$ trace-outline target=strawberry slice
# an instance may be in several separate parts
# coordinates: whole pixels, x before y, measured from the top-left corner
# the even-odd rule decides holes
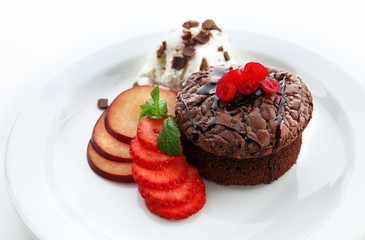
[[[164,190],[156,189],[140,185],[138,187],[140,193],[142,197],[149,200],[152,205],[159,206],[170,206],[168,207],[180,206],[189,202],[194,197],[199,186],[201,185],[202,181],[196,168],[190,164],[188,165],[187,178],[181,186],[172,189]]]
[[[146,148],[146,146],[142,144],[140,140],[136,138],[131,141],[130,146],[130,154],[132,158],[134,163],[138,164],[143,167],[148,169],[159,170],[165,169],[175,157],[169,156],[164,154],[160,151],[156,151]]]
[[[166,219],[173,219],[177,220],[186,218],[199,211],[205,204],[206,200],[205,187],[202,181],[201,183],[198,187],[196,195],[195,195],[191,201],[187,203],[180,206],[171,207],[165,206],[158,206],[154,205],[152,201],[148,199],[146,199],[146,205],[149,210],[157,215]]]
[[[138,126],[137,127],[137,136],[144,145],[148,148],[156,151],[160,151],[157,145],[157,138],[162,128],[164,119],[152,119],[147,117],[143,117],[145,118],[142,118]]]
[[[187,163],[185,157],[175,157],[174,159],[166,169],[162,170],[153,170],[145,168],[140,165],[134,162],[132,168],[132,173],[135,181],[141,185],[159,189],[167,189],[175,187],[181,185],[184,181],[187,175]]]

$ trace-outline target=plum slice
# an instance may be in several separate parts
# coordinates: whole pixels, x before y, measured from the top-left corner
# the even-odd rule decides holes
[[[151,85],[145,86],[138,86],[127,90],[120,94],[116,98],[111,104],[108,109],[106,113],[105,124],[106,130],[114,137],[120,141],[128,143],[136,136],[138,122],[141,109],[140,110],[140,105],[144,104],[147,100],[151,98],[150,94],[155,87]],[[170,115],[175,115],[176,93],[172,90],[160,87],[160,97],[167,101],[168,113]]]
[[[108,133],[105,127],[105,117],[106,111],[100,117],[97,122],[94,128],[91,141],[93,148],[97,151],[99,155],[109,160],[120,162],[133,162],[129,153],[129,148],[130,148],[129,144],[122,142],[118,140]]]
[[[132,163],[125,163],[112,161],[104,158],[97,153],[90,142],[89,142],[87,150],[87,157],[90,168],[98,175],[104,178],[112,181],[121,182],[134,182],[132,174]]]

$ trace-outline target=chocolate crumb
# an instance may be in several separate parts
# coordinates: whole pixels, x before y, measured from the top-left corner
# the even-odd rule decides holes
[[[193,57],[195,54],[195,48],[189,45],[185,45],[182,51],[183,56],[188,57]]]
[[[199,24],[199,22],[195,20],[190,20],[186,22],[182,25],[184,28],[190,29],[192,27],[197,27]]]
[[[224,50],[223,46],[221,46],[218,48],[218,52],[219,50],[220,52]]]
[[[206,32],[201,31],[198,35],[196,35],[193,39],[199,43],[204,44],[208,42],[210,38],[209,34],[204,33]]]
[[[177,70],[182,69],[184,68],[186,64],[186,60],[185,57],[181,56],[174,56],[172,62],[172,68],[177,69]]]
[[[189,31],[183,30],[183,32],[184,34],[180,37],[184,40],[188,40],[192,37],[192,33]]]
[[[100,98],[102,99],[98,99],[97,104],[98,108],[101,109],[107,109],[108,107],[108,99]]]
[[[226,51],[222,54],[224,54],[224,57],[226,61],[229,61],[230,59],[230,57],[227,51]]]
[[[202,23],[202,29],[207,30],[215,30],[213,29],[220,31],[222,30],[217,26],[213,20],[209,19],[208,19]]]
[[[165,50],[166,50],[166,41],[163,41],[162,44],[159,49],[158,49],[156,53],[157,53],[157,57],[159,58],[163,55]]]

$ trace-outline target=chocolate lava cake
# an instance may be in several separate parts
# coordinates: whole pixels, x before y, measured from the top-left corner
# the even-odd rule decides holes
[[[184,82],[182,88],[177,97],[176,116],[182,135],[185,156],[199,171],[202,176],[207,179],[223,185],[255,185],[265,183],[270,183],[286,173],[296,162],[300,151],[302,140],[302,133],[307,126],[312,116],[313,106],[311,93],[300,78],[283,70],[272,67],[266,67],[269,72],[269,77],[277,80],[280,85],[280,92],[273,94],[268,94],[259,87],[255,92],[249,95],[237,94],[233,100],[225,102],[220,100],[215,93],[218,80],[227,72],[243,66],[237,65],[235,66],[215,66],[193,74]]]

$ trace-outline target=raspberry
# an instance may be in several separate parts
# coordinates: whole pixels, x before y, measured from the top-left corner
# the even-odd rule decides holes
[[[264,91],[270,94],[274,94],[280,91],[280,87],[279,83],[275,80],[271,78],[267,77],[265,79],[261,81],[261,86]]]
[[[235,84],[231,81],[227,80],[223,80],[223,77],[218,83],[216,90],[216,94],[219,99],[223,101],[229,101],[233,99],[235,97],[236,93],[236,88]]]
[[[257,62],[250,62],[246,64],[243,70],[244,73],[250,73],[254,74],[258,81],[262,81],[268,74],[268,70],[261,64]]]

